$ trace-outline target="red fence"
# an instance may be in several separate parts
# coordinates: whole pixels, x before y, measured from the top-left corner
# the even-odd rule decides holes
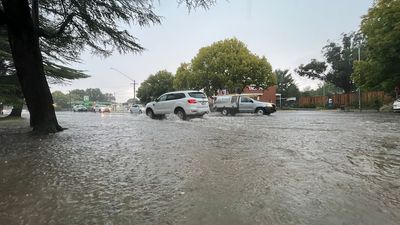
[[[376,91],[372,92],[362,92],[361,97],[361,105],[364,107],[373,107],[379,104],[386,104],[392,102],[392,97],[388,96],[382,91]],[[333,100],[333,104],[337,107],[348,106],[358,106],[359,98],[358,93],[350,93],[346,94],[340,94],[329,96]],[[328,96],[304,96],[299,98],[299,107],[310,107],[323,106],[327,105],[328,101]]]

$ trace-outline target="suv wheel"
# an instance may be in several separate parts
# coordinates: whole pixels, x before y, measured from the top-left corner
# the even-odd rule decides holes
[[[175,110],[175,114],[182,120],[186,120],[186,114],[183,109],[178,108],[178,109]]]
[[[147,109],[146,111],[146,115],[152,119],[156,118],[155,117],[154,113],[152,109]]]
[[[256,110],[256,114],[259,115],[264,115],[265,114],[265,110],[262,108],[257,108]]]
[[[229,112],[226,108],[223,108],[221,112],[223,114],[221,115],[227,116]]]

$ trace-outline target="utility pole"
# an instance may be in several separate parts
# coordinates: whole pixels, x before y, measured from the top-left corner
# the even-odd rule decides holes
[[[361,103],[362,105],[361,100],[361,75],[360,73],[359,81],[360,85],[359,83],[358,92],[359,108],[360,113],[362,111],[361,107],[362,109]],[[361,54],[360,43],[358,46],[358,60],[360,63],[361,59]]]
[[[133,100],[136,101],[136,85],[139,84],[135,82],[135,81],[134,79],[132,85],[133,83],[133,96],[134,96]]]
[[[73,111],[72,106],[71,92],[70,90],[69,93],[69,102],[70,100],[69,104],[70,102],[70,107],[71,111]]]
[[[326,77],[324,75],[323,80],[323,95],[324,109],[326,108],[326,102],[325,97],[326,95],[325,84],[326,80],[325,82]]]
[[[133,84],[133,99],[135,102],[136,96],[136,85],[140,84],[138,83],[136,83],[136,81],[124,73],[112,67],[110,69],[115,71],[119,73],[124,76],[131,81],[132,81],[134,82],[130,84]]]

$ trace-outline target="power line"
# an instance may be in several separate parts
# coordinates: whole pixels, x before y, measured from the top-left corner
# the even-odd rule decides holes
[[[110,69],[115,71],[119,73],[127,78],[132,81],[134,82],[130,84],[134,85],[133,86],[133,99],[136,99],[136,85],[140,83],[136,83],[136,81],[124,73],[112,67],[110,67]]]
[[[130,77],[122,72],[112,67],[110,67],[110,69],[115,71],[126,77],[128,79],[134,82],[136,81],[134,80]]]

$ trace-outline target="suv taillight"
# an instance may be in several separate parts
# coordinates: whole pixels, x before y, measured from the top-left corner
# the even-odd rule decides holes
[[[197,103],[196,99],[188,99],[188,103],[191,104],[196,104]]]

